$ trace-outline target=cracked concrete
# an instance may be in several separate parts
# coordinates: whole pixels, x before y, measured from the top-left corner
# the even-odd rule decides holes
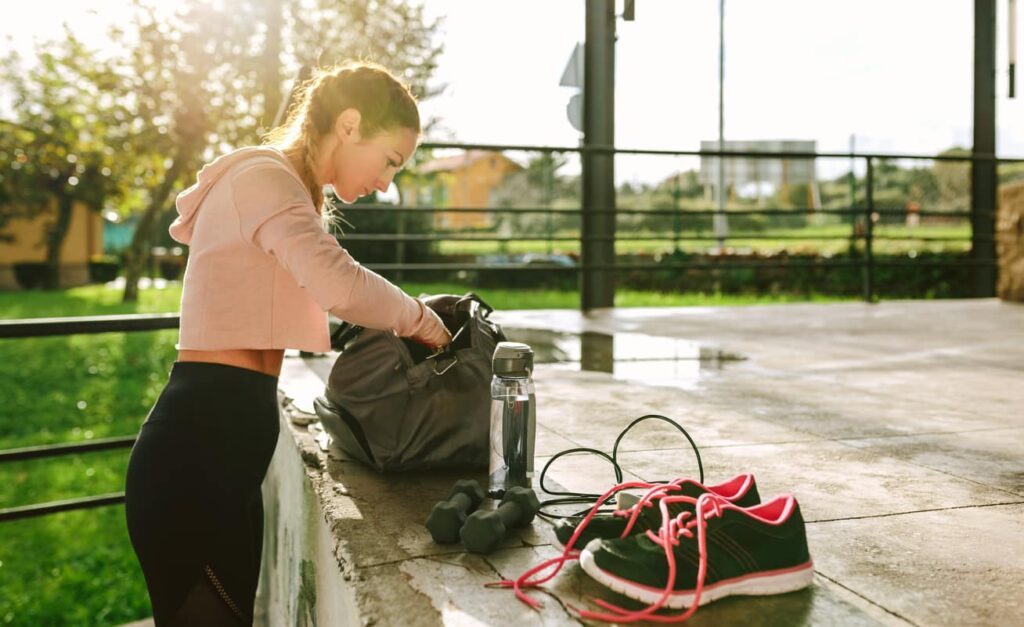
[[[763,497],[789,491],[801,502],[816,572],[812,587],[787,595],[722,599],[698,610],[694,624],[774,625],[779,624],[1024,624],[1024,366],[1024,307],[991,300],[965,300],[716,308],[609,309],[586,315],[564,310],[495,313],[511,338],[533,344],[546,362],[537,366],[538,432],[536,468],[567,447],[586,446],[609,452],[619,432],[635,418],[652,412],[680,421],[701,448],[706,480],[716,483],[740,472],[754,472]],[[459,545],[434,545],[422,522],[454,480],[475,474],[450,471],[380,475],[353,462],[329,457],[316,443],[308,424],[312,399],[321,392],[333,359],[290,357],[280,378],[285,401],[281,437],[264,489],[269,515],[259,602],[262,624],[499,625],[579,623],[566,605],[594,608],[595,596],[628,607],[641,607],[599,585],[572,562],[533,596],[545,604],[538,613],[516,600],[510,590],[484,587],[485,583],[516,576],[554,554],[548,523],[539,517],[530,528],[513,531],[490,556],[467,555]],[[698,474],[696,460],[684,437],[666,424],[650,422],[637,426],[623,441],[617,458],[626,479],[662,480]],[[566,456],[551,464],[549,481],[575,491],[602,492],[615,482],[612,466],[596,456]],[[294,598],[302,562],[316,563],[315,616],[299,615]]]

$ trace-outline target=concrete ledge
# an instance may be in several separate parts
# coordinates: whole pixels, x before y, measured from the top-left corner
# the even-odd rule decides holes
[[[1024,458],[1024,308],[990,300],[719,308],[609,310],[585,316],[573,311],[506,312],[499,318],[513,339],[518,331],[540,342],[536,329],[610,334],[611,372],[586,371],[579,363],[544,364],[537,367],[538,429],[537,468],[566,447],[589,446],[610,452],[615,437],[634,417],[661,412],[682,422],[701,447],[708,482],[717,482],[740,472],[754,472],[765,498],[784,491],[796,494],[804,512],[816,575],[811,588],[781,596],[725,598],[699,610],[697,624],[1018,624],[1024,621]],[[513,577],[557,552],[550,546],[550,526],[540,518],[487,557],[464,553],[459,546],[434,545],[422,524],[432,506],[463,473],[380,474],[322,451],[305,420],[334,360],[287,358],[281,380],[283,399],[281,438],[265,486],[267,525],[259,605],[261,625],[576,624],[565,604],[594,608],[594,597],[637,608],[592,580],[574,563],[533,595],[545,604],[539,614],[517,601],[509,590],[484,588],[483,583]],[[620,460],[626,477],[661,480],[697,474],[692,452],[678,433],[668,427],[640,426],[624,440]],[[669,347],[693,340],[746,358],[720,366],[669,364],[637,361],[634,348],[643,333]],[[609,465],[595,456],[570,456],[553,463],[549,479],[576,491],[601,492],[615,482]]]

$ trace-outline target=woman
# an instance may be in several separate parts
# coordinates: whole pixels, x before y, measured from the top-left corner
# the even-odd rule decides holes
[[[126,476],[126,515],[129,534],[146,579],[156,625],[234,625],[251,623],[262,552],[263,509],[260,488],[275,447],[279,429],[277,383],[285,347],[320,352],[330,350],[326,310],[347,321],[369,328],[388,329],[433,348],[447,344],[451,336],[435,312],[354,260],[323,227],[330,217],[323,205],[322,185],[329,184],[343,201],[352,202],[374,190],[384,191],[414,152],[421,130],[416,101],[406,88],[380,66],[360,62],[318,72],[303,87],[285,125],[269,134],[263,146],[242,148],[218,158],[200,170],[197,182],[175,199],[179,215],[170,228],[171,236],[191,248],[183,283],[178,354],[165,388],[144,422],[131,454]]]

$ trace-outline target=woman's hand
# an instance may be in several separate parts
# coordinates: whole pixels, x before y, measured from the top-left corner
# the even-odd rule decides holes
[[[409,338],[431,349],[434,349],[446,346],[450,343],[452,338],[451,334],[445,326],[441,319],[433,309],[423,304],[424,313],[423,317],[415,332]]]

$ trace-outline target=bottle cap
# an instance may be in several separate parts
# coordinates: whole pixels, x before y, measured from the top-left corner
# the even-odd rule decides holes
[[[530,346],[524,343],[510,342],[498,342],[492,359],[493,373],[498,376],[526,377],[531,374],[534,366],[534,355]]]

